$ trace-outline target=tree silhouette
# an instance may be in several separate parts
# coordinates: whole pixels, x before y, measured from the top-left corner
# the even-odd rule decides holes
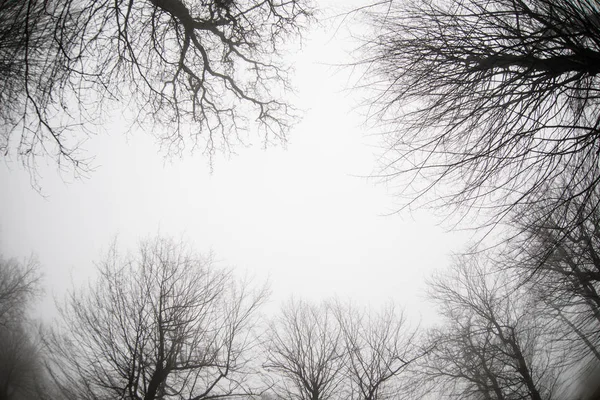
[[[331,308],[327,304],[314,305],[301,301],[290,301],[282,311],[280,317],[272,324],[266,344],[267,359],[264,368],[274,374],[273,390],[279,398],[302,400],[330,400],[338,397],[343,377],[344,359],[344,345],[341,330],[334,316]]]
[[[28,310],[34,297],[40,293],[41,276],[39,263],[34,257],[21,261],[14,259],[5,259],[0,256],[0,399],[38,399],[43,397],[45,382],[42,357],[35,331],[35,327],[28,318]]]
[[[192,253],[184,244],[163,238],[157,238],[143,243],[137,256],[120,256],[114,246],[99,267],[98,281],[84,291],[71,293],[61,311],[62,323],[46,340],[49,347],[49,369],[64,398],[78,399],[120,398],[137,399],[182,399],[195,400],[212,399],[253,393],[247,380],[249,358],[247,353],[253,344],[251,333],[257,309],[265,299],[265,291],[255,292],[235,280],[229,272],[213,269],[209,262]]]
[[[308,6],[302,0],[200,0],[100,0],[28,0],[24,1],[0,0],[0,72],[1,131],[0,149],[5,155],[17,153],[26,165],[34,168],[37,155],[51,155],[62,166],[84,173],[88,164],[77,148],[90,131],[95,133],[95,124],[102,124],[112,107],[126,109],[129,122],[143,125],[155,134],[166,152],[179,155],[185,147],[198,148],[209,154],[245,140],[245,131],[257,126],[262,130],[264,142],[283,139],[296,114],[284,100],[289,78],[279,56],[280,47],[290,36],[298,34],[311,14]]]
[[[578,197],[593,189],[600,179],[599,161],[600,93],[600,16],[597,0],[452,0],[447,2],[433,1],[382,2],[383,11],[370,14],[376,26],[365,47],[364,63],[369,66],[365,85],[377,89],[370,105],[371,116],[381,126],[388,145],[382,176],[391,179],[399,178],[404,183],[402,195],[408,196],[408,204],[426,204],[445,208],[450,215],[457,210],[481,212],[488,218],[478,225],[495,224],[516,206],[534,204],[545,196],[548,184],[563,184],[557,188]],[[555,201],[559,204],[572,200],[566,194]],[[585,181],[579,178],[584,172],[592,178]]]
[[[564,348],[557,343],[560,337],[549,325],[543,314],[539,313],[527,292],[514,283],[514,279],[504,271],[496,271],[491,261],[479,255],[459,256],[449,272],[436,275],[430,283],[429,295],[440,307],[445,323],[442,327],[432,331],[430,339],[433,350],[425,359],[424,380],[437,382],[437,390],[462,398],[513,399],[518,398],[536,400],[551,399],[558,392],[558,380],[563,372]]]
[[[421,356],[416,346],[416,330],[410,330],[403,312],[390,303],[381,308],[378,312],[363,309],[347,304],[336,303],[334,309],[335,314],[341,326],[346,355],[344,372],[348,382],[349,398],[359,400],[378,400],[391,398],[397,393],[403,391],[407,383],[400,378],[410,364]]]
[[[14,325],[18,325],[23,321],[25,313],[32,299],[40,291],[40,282],[41,278],[39,268],[39,264],[36,258],[32,257],[22,262],[15,259],[10,259],[6,260],[0,257],[0,327],[9,327]]]
[[[503,267],[513,269],[519,278],[519,282],[530,291],[531,295],[547,307],[546,311],[553,317],[558,325],[563,325],[564,343],[572,342],[570,351],[574,359],[578,361],[591,355],[600,362],[600,343],[598,336],[600,325],[600,227],[599,191],[597,187],[583,196],[579,196],[561,207],[555,208],[548,212],[547,202],[542,201],[538,204],[521,208],[512,221],[515,230],[520,233],[509,240],[507,253],[503,255],[505,262]],[[591,178],[583,176],[582,180]]]

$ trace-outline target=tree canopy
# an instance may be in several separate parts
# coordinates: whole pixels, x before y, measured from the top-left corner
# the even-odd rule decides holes
[[[116,107],[123,109],[129,123],[139,124],[153,132],[167,154],[180,154],[186,146],[210,154],[246,140],[245,130],[260,128],[264,142],[282,140],[297,116],[284,95],[289,88],[287,70],[280,56],[282,43],[299,33],[311,15],[311,9],[304,0],[100,0],[28,0],[24,1],[0,0],[0,150],[5,156],[17,154],[26,165],[34,167],[37,156],[50,155],[63,167],[84,173],[88,166],[85,155],[78,150],[82,141],[110,116],[110,110]]]
[[[600,180],[598,143],[600,86],[598,76],[600,61],[600,17],[598,3],[594,0],[497,0],[481,2],[476,0],[410,1],[378,3],[382,10],[370,12],[369,17],[376,27],[367,39],[363,61],[369,68],[365,84],[376,90],[370,104],[371,116],[382,130],[388,148],[382,173],[385,178],[400,179],[407,204],[426,204],[448,209],[449,213],[470,211],[483,212],[487,219],[483,224],[500,222],[515,206],[533,204],[545,197],[549,186],[559,195],[550,209],[592,190]]]
[[[49,350],[49,370],[62,397],[69,399],[179,399],[198,400],[233,397],[252,394],[248,377],[249,352],[253,345],[251,332],[255,323],[257,309],[266,300],[265,289],[253,290],[234,278],[230,272],[212,267],[209,260],[197,255],[184,244],[171,239],[159,237],[142,242],[136,255],[121,255],[115,244],[99,266],[97,281],[84,291],[71,293],[60,310],[61,322],[46,339]]]

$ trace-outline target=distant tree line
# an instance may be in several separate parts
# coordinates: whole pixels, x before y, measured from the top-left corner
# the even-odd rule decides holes
[[[390,302],[377,310],[330,298],[317,304],[292,298],[274,316],[266,317],[259,312],[268,296],[268,287],[237,278],[231,270],[215,268],[210,259],[200,256],[185,243],[159,237],[143,241],[136,253],[122,253],[115,242],[98,266],[96,277],[85,287],[72,290],[59,305],[59,318],[51,326],[37,327],[27,316],[27,307],[40,291],[40,269],[34,259],[24,261],[4,260],[0,263],[0,334],[2,338],[0,381],[0,399],[229,399],[368,400],[401,399],[592,399],[593,387],[586,394],[581,389],[595,366],[600,365],[600,319],[595,248],[599,233],[584,225],[572,242],[555,243],[550,232],[541,228],[531,232],[538,242],[516,256],[508,251],[457,256],[449,270],[441,270],[430,279],[428,295],[440,311],[437,323],[422,327],[409,323],[402,310]]]

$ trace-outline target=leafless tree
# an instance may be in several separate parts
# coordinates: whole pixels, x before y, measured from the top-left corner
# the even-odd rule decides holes
[[[350,392],[348,398],[359,400],[379,400],[393,398],[403,391],[408,382],[402,381],[400,376],[410,364],[421,355],[416,343],[416,330],[409,329],[407,321],[402,312],[398,312],[397,308],[390,303],[383,307],[380,312],[375,312],[337,302],[335,306],[335,313],[341,327],[346,350],[345,375],[350,382],[349,387]]]
[[[439,383],[438,389],[458,398],[513,399],[525,399],[538,400],[549,399],[559,391],[559,379],[564,367],[564,350],[551,339],[554,333],[538,313],[528,295],[519,285],[514,285],[509,275],[490,269],[489,260],[485,260],[482,255],[471,255],[458,258],[450,273],[437,275],[430,283],[430,295],[440,306],[446,325],[432,332],[433,350],[426,360],[425,375],[427,379]]]
[[[479,0],[419,1],[408,0],[378,2],[381,11],[370,12],[375,27],[364,48],[364,64],[370,67],[364,85],[377,91],[370,106],[371,117],[385,128],[381,131],[390,143],[382,176],[391,179],[401,178],[403,194],[409,197],[408,204],[427,204],[446,209],[449,215],[465,215],[465,210],[485,215],[486,219],[477,225],[495,224],[516,206],[534,204],[544,197],[548,184],[563,184],[562,189],[579,198],[595,188],[600,178],[599,156],[600,96],[600,9],[597,0]],[[566,195],[555,200],[560,204],[572,200]],[[581,172],[587,173],[592,179],[581,180]]]
[[[47,388],[47,376],[44,370],[43,354],[40,348],[38,337],[33,333],[35,326],[28,321],[24,320],[9,328],[5,326],[0,327],[0,399],[13,400],[28,399],[33,400],[45,398],[44,394]]]
[[[115,107],[124,108],[130,123],[138,123],[152,130],[167,153],[180,154],[186,147],[199,148],[209,154],[245,140],[247,130],[256,126],[262,130],[264,142],[283,139],[296,114],[286,101],[285,92],[289,88],[287,70],[279,56],[282,44],[299,33],[311,15],[311,8],[302,0],[42,0],[0,0],[0,69],[3,73],[0,79],[1,123],[0,149],[5,155],[18,154],[24,163],[33,166],[37,155],[51,155],[62,165],[80,172],[87,168],[86,159],[78,150],[78,146]]]
[[[0,399],[36,399],[41,398],[40,393],[44,380],[43,362],[34,325],[27,314],[33,300],[41,291],[41,277],[39,264],[35,256],[21,261],[14,259],[4,259],[0,257]]]
[[[587,193],[548,213],[543,201],[534,206],[523,208],[513,220],[514,229],[521,233],[509,241],[509,250],[505,256],[507,267],[516,271],[522,284],[542,303],[547,306],[546,311],[555,318],[556,322],[563,325],[569,334],[565,333],[564,342],[571,338],[575,346],[571,349],[571,353],[577,361],[590,355],[600,361],[600,342],[598,338],[600,331],[600,214],[599,204],[600,193],[597,187]]]
[[[48,367],[66,399],[174,399],[201,400],[223,398],[252,393],[248,380],[249,368],[249,353],[254,343],[251,333],[257,309],[265,299],[265,290],[252,291],[245,285],[235,280],[230,272],[213,268],[209,261],[198,256],[181,243],[160,237],[142,243],[137,255],[121,256],[114,245],[105,259],[99,266],[99,279],[85,290],[71,293],[61,310],[62,323],[59,329],[46,339],[52,356]]]
[[[24,315],[32,299],[40,290],[40,281],[41,277],[39,269],[39,264],[36,258],[32,257],[22,262],[15,259],[10,259],[6,260],[0,257],[0,327],[8,327],[20,324],[24,319]]]
[[[301,301],[292,300],[286,306],[277,320],[273,322],[266,342],[267,360],[264,366],[268,372],[273,373],[273,389],[278,397],[287,399],[306,400],[328,400],[337,398],[341,387],[345,357],[342,332],[329,306],[325,304],[314,305]]]
[[[509,389],[502,377],[504,364],[497,348],[494,344],[494,336],[490,329],[482,329],[478,326],[474,326],[469,319],[463,320],[455,318],[447,318],[443,327],[432,330],[428,335],[428,339],[432,344],[433,351],[423,360],[421,372],[421,381],[429,384],[424,391],[445,392],[448,397],[467,398],[479,398],[503,400],[507,398],[505,392]]]

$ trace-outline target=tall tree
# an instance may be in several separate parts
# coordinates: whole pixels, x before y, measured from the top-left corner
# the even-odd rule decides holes
[[[36,399],[41,398],[41,389],[44,384],[43,362],[35,332],[35,328],[28,317],[28,312],[33,299],[40,291],[41,276],[39,263],[34,257],[21,261],[14,259],[4,259],[0,256],[0,399]]]
[[[195,400],[212,399],[252,393],[248,381],[249,351],[253,344],[251,333],[257,309],[265,299],[265,291],[253,291],[233,278],[230,272],[213,268],[209,261],[198,256],[181,243],[160,237],[142,243],[137,255],[121,256],[114,246],[99,267],[97,282],[85,290],[71,293],[61,310],[62,324],[47,340],[52,357],[49,365],[55,381],[66,398],[89,399],[178,399]]]
[[[430,331],[427,340],[431,343],[432,351],[421,363],[420,374],[420,380],[424,382],[425,393],[433,390],[436,394],[444,393],[450,397],[470,399],[477,398],[504,400],[508,398],[506,392],[509,388],[503,376],[504,363],[498,348],[494,342],[494,335],[490,329],[483,329],[469,318],[465,319],[448,316],[444,319],[443,326]]]
[[[359,400],[379,400],[391,398],[403,389],[409,382],[401,380],[401,375],[413,361],[420,356],[420,352],[416,345],[416,330],[410,330],[404,314],[391,303],[384,306],[379,312],[363,309],[355,306],[336,303],[334,310],[342,331],[346,356],[344,372],[349,383],[348,387],[349,391],[348,398]]]
[[[20,323],[29,306],[32,299],[40,290],[40,282],[41,278],[39,264],[36,258],[32,257],[22,262],[15,259],[3,259],[0,255],[0,327],[8,327]]]
[[[554,332],[548,328],[547,322],[537,311],[527,293],[514,285],[511,276],[490,267],[491,261],[480,255],[460,256],[449,273],[436,275],[430,283],[429,295],[439,304],[447,326],[434,332],[432,338],[434,349],[427,360],[426,375],[441,382],[440,388],[462,398],[510,399],[525,398],[532,400],[550,399],[558,391],[558,379],[561,375],[563,364],[562,348],[551,339]]]
[[[0,113],[0,150],[5,154],[18,154],[24,163],[32,166],[37,155],[51,155],[64,167],[86,170],[85,157],[78,152],[78,146],[104,119],[106,112],[117,105],[125,109],[129,122],[144,125],[153,131],[167,153],[179,154],[186,148],[199,148],[209,154],[246,140],[244,131],[256,126],[262,130],[264,141],[283,140],[295,114],[285,99],[288,82],[287,70],[279,56],[282,45],[291,36],[298,34],[312,13],[304,0],[83,0],[0,0],[0,101],[2,105]]]
[[[23,316],[19,324],[8,327],[4,326],[0,327],[0,399],[7,400],[29,399],[33,400],[45,398],[49,388],[44,367],[43,354],[33,323]]]
[[[457,209],[482,211],[488,219],[477,224],[497,223],[516,205],[530,205],[543,198],[549,182],[579,198],[595,188],[600,178],[598,139],[600,120],[600,14],[597,0],[479,0],[419,1],[406,0],[378,3],[382,10],[370,13],[376,28],[368,39],[364,61],[369,67],[365,86],[376,89],[372,117],[385,127],[384,136],[390,141],[383,177],[404,179],[406,184],[403,194],[409,196],[409,204],[427,203],[443,207],[451,214]],[[572,200],[566,196],[555,198],[558,204]],[[581,171],[587,173],[592,179],[579,180]]]
[[[343,375],[343,369],[345,360],[343,339],[341,330],[331,309],[327,304],[314,305],[301,301],[291,300],[282,311],[280,316],[272,323],[266,343],[267,359],[264,366],[268,371],[273,373],[273,391],[281,398],[300,400],[332,400],[339,396]]]
[[[590,355],[600,361],[600,342],[598,335],[600,328],[600,193],[598,188],[594,188],[585,196],[576,197],[567,204],[553,209],[549,213],[547,207],[548,201],[541,201],[537,204],[521,208],[512,222],[515,230],[521,233],[509,240],[508,252],[505,256],[507,267],[515,270],[521,282],[537,300],[546,305],[546,310],[566,330],[564,341],[571,336],[573,343],[571,353],[577,361]],[[591,179],[584,172],[582,179]],[[553,193],[548,191],[550,200]]]

